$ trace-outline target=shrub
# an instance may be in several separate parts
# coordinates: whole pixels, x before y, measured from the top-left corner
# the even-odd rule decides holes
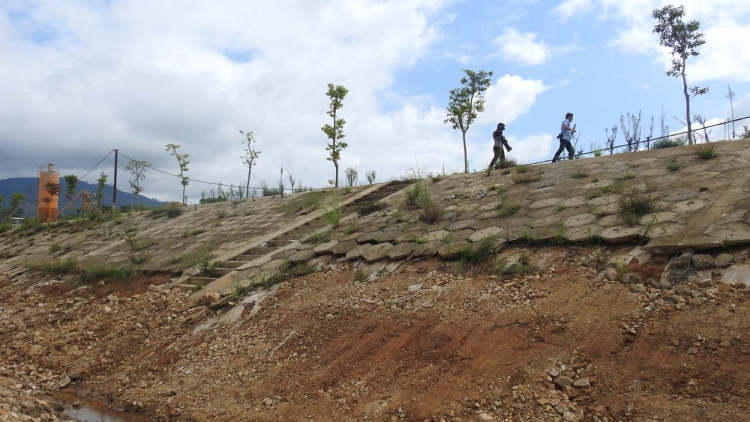
[[[166,210],[166,214],[167,218],[175,218],[183,214],[183,210],[181,207],[175,206],[168,206]]]
[[[500,197],[500,202],[497,207],[498,216],[502,218],[510,216],[516,213],[520,208],[520,204],[514,201],[509,200],[505,192],[501,192]]]
[[[53,243],[49,248],[49,253],[52,254],[58,252],[63,249],[62,246],[56,243]]]
[[[589,175],[588,171],[584,168],[580,168],[573,172],[570,176],[571,178],[576,179],[584,178],[589,176]]]
[[[531,172],[531,170],[529,166],[524,165],[522,166],[517,166],[515,169],[516,173],[518,174],[522,174],[526,173]]]
[[[137,265],[140,265],[146,262],[148,257],[144,254],[133,254],[135,255],[130,255],[129,258],[131,262]]]
[[[198,264],[199,269],[201,277],[206,277],[213,278],[218,276],[217,271],[216,271],[220,264],[220,262],[212,260],[216,257],[212,254],[208,254],[203,256]]]
[[[697,157],[706,160],[718,157],[718,153],[715,149],[715,145],[703,145],[695,150],[694,153]]]
[[[433,201],[427,191],[423,190],[418,200],[418,204],[422,211],[422,216],[424,221],[429,224],[434,224],[439,222],[442,218],[442,210],[439,204]]]
[[[541,173],[522,173],[520,174],[514,174],[512,177],[513,182],[517,184],[522,184],[535,182],[541,179]]]
[[[433,183],[437,183],[443,180],[443,177],[439,175],[437,176],[433,176],[431,179]]]
[[[302,243],[308,244],[312,244],[316,245],[328,242],[331,240],[331,233],[327,231],[323,232],[316,233],[304,239]]]
[[[417,179],[405,192],[406,196],[406,201],[407,205],[412,206],[416,206],[419,199],[426,191],[426,187],[421,179]]]
[[[679,137],[672,139],[668,138],[662,139],[655,141],[652,145],[652,149],[660,149],[676,147],[684,146],[686,143],[685,137]]]
[[[87,284],[103,281],[103,282],[128,280],[134,277],[137,273],[131,268],[120,268],[110,265],[89,264],[79,271],[79,278],[82,283]]]
[[[218,219],[222,219],[226,217],[227,216],[227,212],[224,210],[218,210],[215,214],[217,218]]]
[[[339,226],[340,220],[342,219],[344,212],[343,208],[337,203],[333,203],[326,211],[322,218],[327,222],[333,225],[334,228]]]
[[[269,288],[289,279],[300,277],[311,274],[317,271],[317,267],[306,264],[298,264],[294,265],[287,262],[283,264],[275,274],[265,279],[260,283],[253,287]]]
[[[77,264],[75,260],[71,258],[67,258],[65,259],[56,260],[37,264],[32,264],[27,267],[31,270],[41,272],[45,274],[59,276],[77,273]]]
[[[495,165],[493,169],[507,169],[511,168],[516,167],[518,166],[518,162],[514,159],[510,158],[508,159],[502,160],[498,160]]]
[[[668,161],[666,167],[669,171],[674,172],[679,170],[683,167],[682,166],[675,158],[673,158]]]
[[[647,193],[637,192],[631,192],[622,196],[619,201],[619,214],[623,221],[630,226],[635,226],[643,216],[656,211],[656,201],[655,197]]]
[[[488,238],[482,240],[478,248],[473,248],[472,246],[468,246],[458,253],[458,258],[464,262],[473,265],[479,264],[485,261],[494,254],[495,250],[494,242],[492,238]]]
[[[636,178],[636,175],[630,172],[627,173],[616,178],[616,180],[621,181],[623,181],[632,179]]]

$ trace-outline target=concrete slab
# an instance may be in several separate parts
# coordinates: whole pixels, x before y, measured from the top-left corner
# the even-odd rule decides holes
[[[389,251],[393,249],[395,245],[385,242],[387,243],[382,243],[372,246],[364,251],[362,254],[362,258],[368,263],[372,263],[380,261],[386,258]]]

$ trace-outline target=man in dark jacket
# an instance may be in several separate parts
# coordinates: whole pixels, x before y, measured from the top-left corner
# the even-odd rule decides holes
[[[487,170],[487,176],[490,176],[491,172],[498,160],[501,162],[505,160],[505,152],[503,148],[507,149],[509,153],[512,149],[509,145],[507,139],[503,136],[503,132],[506,126],[502,123],[498,123],[496,131],[493,132],[493,138],[494,142],[493,149],[494,156]]]

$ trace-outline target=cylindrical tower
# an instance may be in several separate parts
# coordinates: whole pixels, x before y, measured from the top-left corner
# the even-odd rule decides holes
[[[39,171],[39,183],[37,209],[37,216],[40,217],[45,221],[57,220],[58,206],[58,200],[60,192],[59,173],[53,169],[54,164],[49,163],[45,172],[40,166]]]

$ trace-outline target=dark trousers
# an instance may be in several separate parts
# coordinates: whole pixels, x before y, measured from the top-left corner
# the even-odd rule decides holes
[[[504,161],[505,159],[505,152],[503,148],[503,147],[494,146],[493,148],[494,156],[489,166],[489,168],[494,168],[494,166],[498,160],[500,160]]]
[[[558,161],[560,156],[564,149],[567,149],[568,153],[568,159],[573,161],[575,151],[570,141],[571,140],[560,139],[560,146],[553,159],[552,162]]]

